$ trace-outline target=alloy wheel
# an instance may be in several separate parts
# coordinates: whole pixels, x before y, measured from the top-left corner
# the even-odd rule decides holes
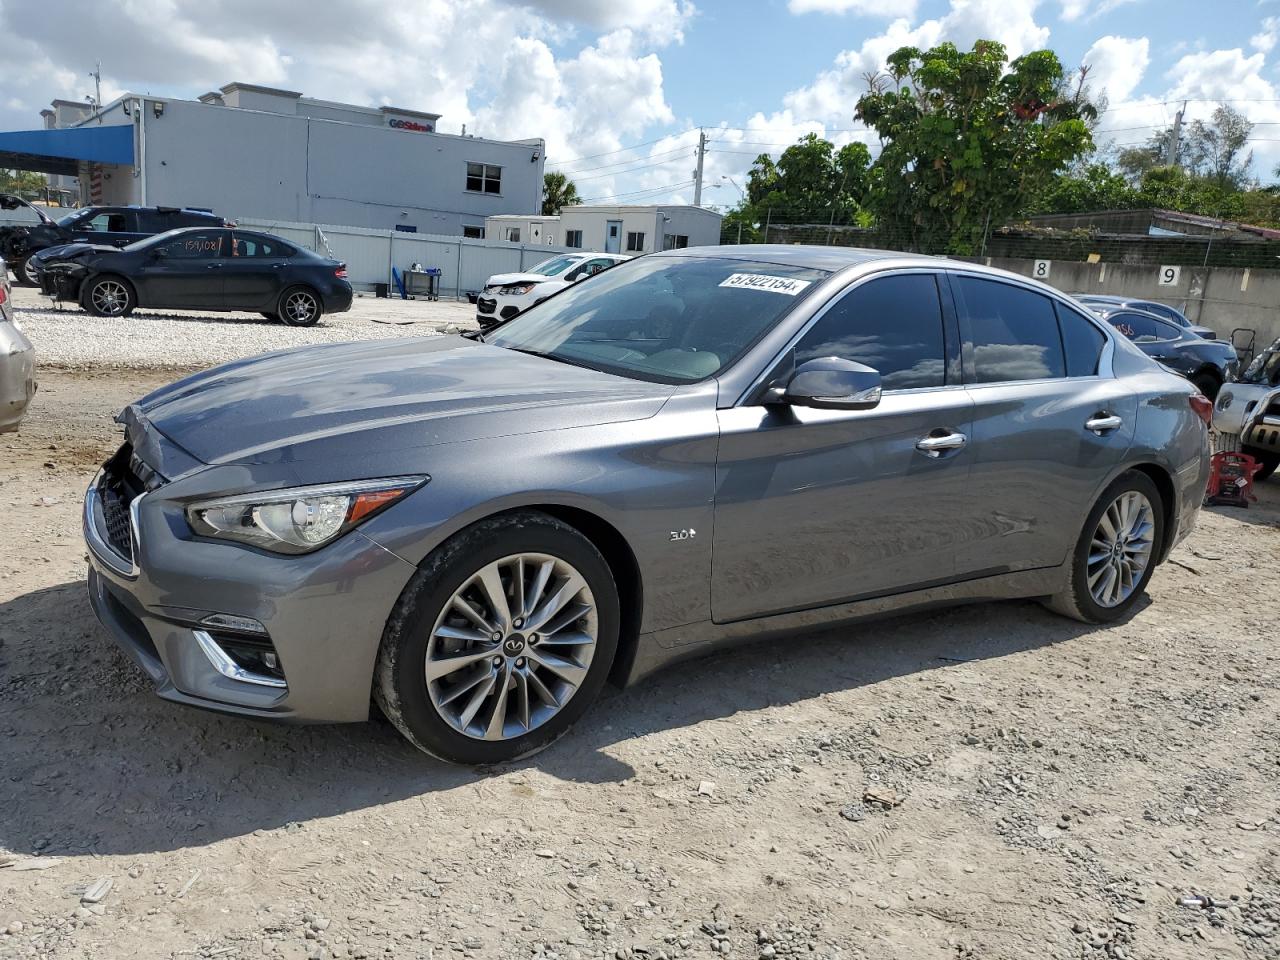
[[[98,313],[105,316],[116,316],[123,312],[129,301],[129,294],[122,282],[111,280],[103,280],[95,285],[90,295],[93,306]]]
[[[598,639],[599,619],[595,598],[580,572],[562,559],[541,553],[519,553],[488,564],[467,579],[446,603],[435,624],[426,649],[425,677],[432,706],[453,729],[473,739],[500,741],[520,737],[548,722],[566,706],[587,677]]]
[[[290,295],[286,300],[284,310],[285,315],[292,324],[299,325],[307,325],[316,315],[318,306],[314,296],[301,290]]]
[[[22,270],[24,277],[29,284],[38,286],[40,282],[35,266],[30,257],[22,264]]]
[[[1112,608],[1124,603],[1134,592],[1143,577],[1150,562],[1154,541],[1155,526],[1153,509],[1147,497],[1139,492],[1130,490],[1117,497],[1102,514],[1091,541],[1087,563],[1088,588],[1094,601],[1101,607]]]

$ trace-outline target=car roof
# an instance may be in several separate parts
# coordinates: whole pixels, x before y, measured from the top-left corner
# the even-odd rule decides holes
[[[653,256],[703,257],[745,260],[790,265],[833,272],[878,260],[897,260],[928,263],[940,269],[946,261],[941,258],[862,248],[772,244],[713,246],[693,247],[657,252]],[[957,262],[957,268],[969,265]]]
[[[1092,312],[1101,318],[1109,321],[1112,316],[1122,313],[1129,314],[1134,314],[1178,328],[1176,324],[1172,324],[1168,318],[1126,303],[1108,303],[1093,308]]]

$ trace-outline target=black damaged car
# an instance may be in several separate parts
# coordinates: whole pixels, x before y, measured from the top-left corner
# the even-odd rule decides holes
[[[55,221],[39,207],[13,195],[0,195],[0,211],[13,212],[21,211],[31,222],[0,227],[0,256],[7,260],[19,283],[32,286],[40,286],[39,274],[46,259],[68,253],[67,245],[74,244],[119,248],[170,230],[188,227],[221,227],[226,225],[221,217],[210,212],[172,207],[96,206],[71,210]]]
[[[1224,383],[1235,379],[1240,365],[1233,346],[1225,341],[1205,339],[1193,332],[1153,314],[1110,303],[1086,303],[1099,316],[1105,320],[1149,356],[1188,379],[1209,399],[1215,399]]]
[[[104,317],[124,317],[138,307],[220,311],[249,311],[294,326],[313,326],[323,314],[347,311],[354,299],[345,264],[297,247],[278,237],[234,228],[204,229],[174,230],[116,250],[88,246],[46,263],[41,272],[42,289],[50,296],[79,303],[88,313]]]

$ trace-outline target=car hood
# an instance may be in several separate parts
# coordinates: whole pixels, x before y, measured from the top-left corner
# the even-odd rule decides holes
[[[84,242],[73,242],[53,246],[40,251],[32,256],[40,263],[45,264],[58,260],[67,259],[90,252],[97,253],[111,253],[118,252],[119,248],[111,245],[95,244]]]
[[[543,283],[551,280],[560,279],[560,277],[551,277],[539,274],[525,273],[509,273],[491,276],[486,283],[486,287],[497,286],[528,282],[537,283]]]
[[[378,452],[648,418],[656,414],[675,388],[611,375],[458,337],[431,337],[320,345],[274,353],[214,368],[153,392],[121,414],[122,421],[145,420],[196,459],[205,463],[282,462],[357,457]]]

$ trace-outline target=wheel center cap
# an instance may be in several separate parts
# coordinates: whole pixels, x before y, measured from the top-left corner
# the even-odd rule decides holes
[[[509,657],[516,657],[523,653],[525,646],[525,640],[523,636],[519,634],[513,634],[506,639],[503,644],[503,651]]]

